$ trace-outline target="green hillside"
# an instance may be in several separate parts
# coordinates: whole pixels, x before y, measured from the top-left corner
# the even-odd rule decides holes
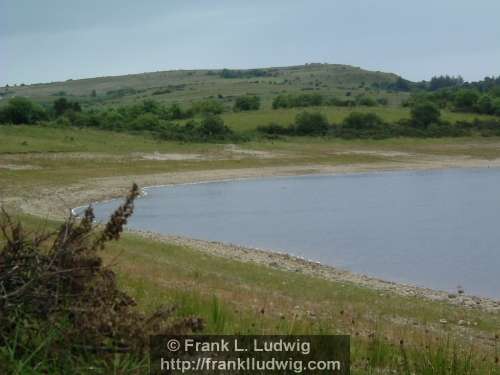
[[[257,94],[263,99],[263,108],[270,107],[270,99],[281,93],[317,92],[329,96],[355,96],[361,94],[381,94],[374,86],[393,83],[397,78],[396,74],[370,71],[351,66],[334,64],[308,64],[299,66],[267,68],[244,70],[178,70],[74,80],[0,88],[0,95],[4,99],[20,95],[47,104],[62,96],[77,100],[88,107],[121,104],[151,98],[166,103],[187,103],[197,100],[214,97],[227,103],[232,102],[235,96],[246,94]],[[403,95],[384,92],[382,96],[387,98],[390,103],[399,104]]]

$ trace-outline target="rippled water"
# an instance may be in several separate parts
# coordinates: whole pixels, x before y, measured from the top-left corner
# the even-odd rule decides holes
[[[461,284],[467,293],[500,298],[500,169],[457,169],[441,171],[393,172],[328,176],[311,176],[247,180],[149,188],[147,196],[138,200],[135,213],[129,225],[133,228],[144,229],[166,234],[175,234],[201,239],[216,240],[260,248],[282,250],[327,264],[389,280],[452,291]],[[104,221],[117,205],[117,200],[95,205],[98,219]]]

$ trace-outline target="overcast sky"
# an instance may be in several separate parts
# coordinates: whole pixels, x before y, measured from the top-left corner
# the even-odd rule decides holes
[[[488,75],[500,75],[500,0],[206,0],[0,0],[0,84],[29,83],[175,69],[212,68],[243,68],[292,65],[310,62],[343,63],[370,69],[397,73],[410,80],[423,80],[439,74],[460,74],[467,80],[476,80]]]

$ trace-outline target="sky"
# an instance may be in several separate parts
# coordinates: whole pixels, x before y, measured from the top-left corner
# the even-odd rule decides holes
[[[45,82],[176,69],[250,68],[295,65],[313,62],[348,64],[368,69],[396,73],[415,82],[440,74],[461,75],[467,80],[478,80],[487,76],[500,75],[500,0],[205,0],[0,0],[0,85]]]

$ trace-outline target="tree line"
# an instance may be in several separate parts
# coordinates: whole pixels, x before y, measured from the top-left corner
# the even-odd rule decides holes
[[[330,123],[326,117],[319,112],[309,112],[305,111],[297,115],[294,122],[290,125],[286,126],[274,123],[258,127],[258,132],[270,138],[275,138],[285,136],[329,136],[347,139],[362,138],[379,139],[397,137],[450,137],[467,136],[477,134],[483,136],[500,136],[500,122],[492,120],[475,120],[471,122],[461,121],[454,124],[442,119],[440,110],[434,103],[427,101],[421,101],[412,106],[409,119],[403,119],[393,123],[388,123],[375,113],[352,112],[339,124]]]
[[[52,107],[46,108],[26,98],[17,97],[10,100],[7,105],[0,110],[0,123],[9,124],[31,124],[44,123],[55,126],[64,127],[68,126],[93,128],[123,132],[148,132],[161,139],[166,139],[186,141],[204,141],[232,139],[236,140],[239,138],[223,121],[218,115],[222,112],[223,108],[220,103],[210,100],[193,103],[191,108],[184,110],[177,104],[167,106],[152,100],[146,100],[136,104],[100,110],[93,109],[84,111],[77,102],[70,101],[65,98],[60,98],[53,102]],[[174,120],[179,120],[192,118],[184,124],[175,123]],[[193,114],[200,114],[198,119],[193,118]]]
[[[286,93],[277,95],[273,100],[272,105],[273,109],[286,108],[291,108],[319,106],[335,106],[344,107],[367,106],[372,107],[381,105],[383,106],[388,105],[388,99],[381,97],[376,99],[365,95],[359,95],[354,98],[341,99],[337,97],[327,97],[319,93]]]

